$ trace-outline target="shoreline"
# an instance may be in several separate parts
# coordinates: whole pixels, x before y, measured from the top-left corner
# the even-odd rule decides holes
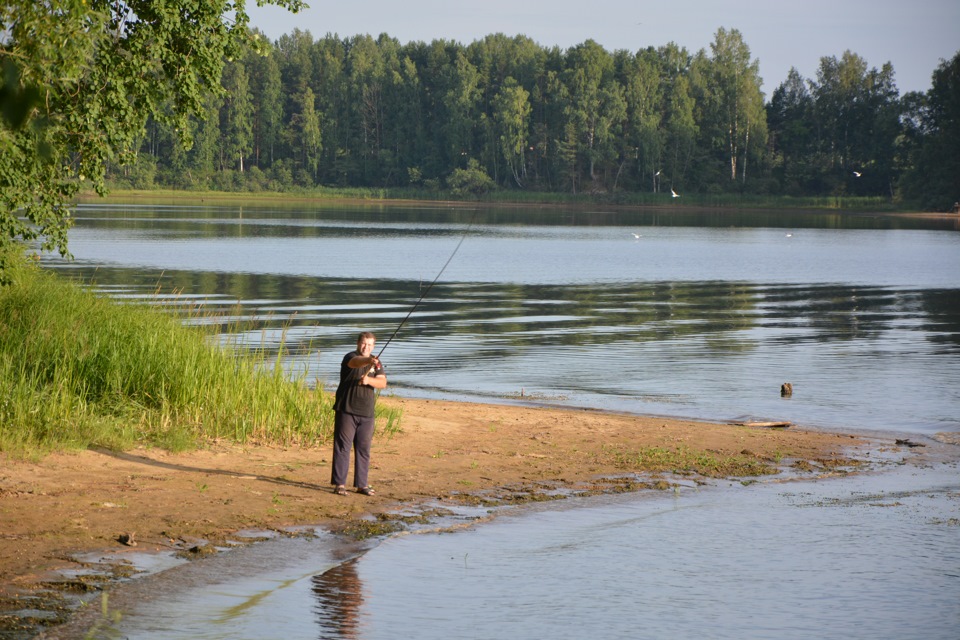
[[[867,207],[846,208],[823,206],[806,206],[785,202],[767,205],[749,204],[680,204],[670,201],[659,203],[635,203],[607,202],[602,200],[565,202],[551,201],[469,200],[427,200],[396,198],[371,198],[349,195],[272,192],[249,192],[150,190],[119,190],[110,192],[102,197],[93,192],[82,192],[75,197],[74,203],[141,201],[201,201],[221,202],[252,201],[262,203],[301,203],[308,202],[317,204],[361,206],[396,205],[415,205],[447,208],[508,207],[528,209],[581,208],[610,207],[614,209],[631,209],[665,211],[767,210],[806,214],[838,214],[858,216],[915,217],[954,220],[960,219],[960,214],[951,212],[920,211],[912,208],[877,211]]]
[[[668,490],[677,472],[698,484],[722,479],[774,477],[786,470],[802,478],[845,475],[894,442],[861,435],[792,428],[775,429],[597,411],[390,397],[380,400],[403,409],[400,434],[374,439],[370,480],[378,491],[375,497],[334,495],[329,484],[329,446],[290,448],[214,443],[202,450],[177,454],[145,448],[127,452],[87,451],[53,454],[38,462],[5,459],[0,478],[0,509],[4,523],[0,558],[0,618],[40,591],[75,589],[96,593],[123,575],[57,582],[55,575],[85,570],[83,553],[176,552],[187,558],[201,558],[245,530],[283,533],[292,527],[311,526],[356,539],[381,535],[402,526],[397,510],[435,502],[443,504],[502,505],[544,500],[559,491],[574,495]],[[50,605],[66,608],[63,598]]]

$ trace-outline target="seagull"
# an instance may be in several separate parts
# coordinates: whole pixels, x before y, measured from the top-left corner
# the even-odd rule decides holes
[[[861,172],[855,171],[853,171],[853,175],[858,178],[862,176]]]
[[[631,234],[636,238],[634,239],[638,239],[642,237],[642,235],[635,233]]]
[[[792,233],[789,233],[785,234],[785,237],[792,237],[793,234]]]
[[[661,171],[659,170],[655,173],[655,177],[657,177],[661,175]]]
[[[671,188],[671,194],[673,198],[677,198],[681,196],[678,194]]]

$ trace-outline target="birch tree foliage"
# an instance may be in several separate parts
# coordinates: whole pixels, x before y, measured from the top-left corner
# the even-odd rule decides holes
[[[706,66],[705,78],[707,87],[709,111],[715,118],[714,127],[715,140],[723,143],[729,167],[729,177],[731,181],[736,180],[739,172],[741,180],[745,181],[747,160],[752,140],[754,146],[765,144],[766,126],[763,95],[760,89],[759,61],[750,59],[750,50],[738,30],[721,28],[716,32],[714,41],[711,45],[711,57]]]
[[[617,96],[612,96],[609,86],[613,76],[613,57],[592,39],[585,42],[573,48],[568,52],[569,64],[565,76],[570,98],[566,111],[567,120],[574,125],[578,142],[578,152],[587,159],[589,166],[589,179],[596,179],[595,167],[601,149],[606,143],[611,130],[608,103]]]
[[[531,108],[528,92],[509,76],[494,101],[494,118],[500,132],[499,141],[502,154],[517,185],[522,187],[526,176],[526,156]]]
[[[224,127],[225,151],[224,166],[237,168],[241,174],[244,170],[244,159],[251,153],[253,141],[253,104],[250,96],[249,79],[244,65],[233,61],[225,67],[222,84],[226,90],[224,111],[222,117]]]
[[[350,43],[347,54],[348,74],[351,80],[350,100],[354,107],[355,116],[359,121],[359,134],[357,155],[361,157],[377,157],[383,145],[387,85],[391,78],[384,58],[385,54],[384,48],[369,35],[356,36]]]
[[[693,155],[699,130],[694,115],[694,101],[687,77],[681,75],[673,79],[667,90],[666,101],[666,121],[667,139],[663,173],[664,178],[661,184],[670,188],[682,189],[686,186],[685,177]]]
[[[453,65],[449,66],[447,77],[447,89],[444,100],[450,120],[447,126],[451,143],[451,154],[455,158],[459,155],[464,163],[469,156],[469,151],[473,145],[473,129],[479,122],[478,115],[481,96],[479,71],[469,60],[463,51],[457,51]]]
[[[19,242],[39,241],[41,249],[68,256],[67,235],[71,223],[69,200],[86,184],[103,196],[105,163],[131,161],[149,116],[177,131],[186,147],[191,144],[189,118],[202,116],[207,93],[222,94],[220,79],[224,63],[240,53],[243,44],[259,47],[260,38],[249,34],[245,0],[44,0],[16,0],[0,6],[0,247]],[[305,6],[302,0],[271,0],[273,4],[297,11]]]
[[[662,112],[661,107],[663,100],[660,75],[654,51],[646,50],[633,55],[625,55],[622,64],[622,68],[627,128],[623,137],[626,147],[625,154],[634,158],[637,172],[640,176],[651,180],[652,190],[656,191],[663,136],[661,134]]]
[[[315,178],[317,172],[319,168],[319,157],[322,141],[320,123],[321,116],[317,112],[315,108],[316,99],[312,90],[308,86],[299,97],[299,107],[292,119],[294,140],[293,145],[299,152],[299,158],[302,169],[306,171]]]

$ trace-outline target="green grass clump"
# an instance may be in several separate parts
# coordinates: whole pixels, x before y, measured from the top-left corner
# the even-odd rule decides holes
[[[266,355],[220,345],[208,323],[184,323],[185,319],[146,305],[118,303],[40,269],[18,254],[2,256],[8,284],[0,285],[0,451],[33,458],[48,452],[98,446],[121,450],[144,444],[181,452],[214,440],[307,446],[326,442],[332,434],[333,418],[330,395],[310,388],[304,374],[292,377],[278,364],[266,361]],[[399,411],[384,409],[377,418],[395,430]]]

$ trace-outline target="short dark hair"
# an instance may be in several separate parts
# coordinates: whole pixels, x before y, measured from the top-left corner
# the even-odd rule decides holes
[[[374,333],[368,331],[364,331],[359,334],[357,341],[358,343],[364,340],[369,339],[377,339]]]

